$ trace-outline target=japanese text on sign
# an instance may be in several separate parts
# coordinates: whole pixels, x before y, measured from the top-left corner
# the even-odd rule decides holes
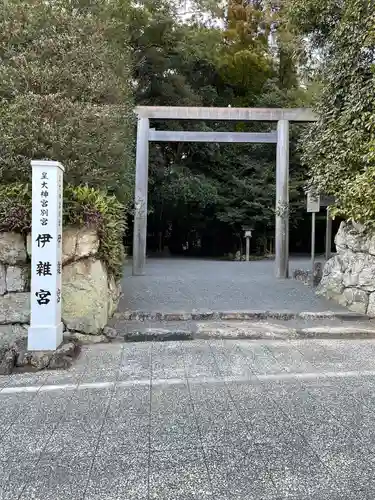
[[[63,340],[63,326],[61,320],[61,310],[62,292],[61,288],[62,268],[62,189],[64,168],[59,162],[47,160],[34,160],[31,162],[32,168],[32,231],[31,240],[32,244],[31,253],[31,314],[30,327],[28,333],[28,348],[32,350],[45,350],[55,349]]]

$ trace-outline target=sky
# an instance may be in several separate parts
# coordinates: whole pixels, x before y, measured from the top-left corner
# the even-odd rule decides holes
[[[171,0],[174,4],[179,3],[180,5],[179,9],[181,14],[181,19],[185,21],[189,20],[193,14],[196,14],[196,11],[193,0]],[[203,20],[207,21],[208,20],[213,20],[211,14],[207,12],[203,12],[201,13]],[[222,24],[221,20],[217,19],[218,27]],[[218,0],[219,4],[220,0]]]

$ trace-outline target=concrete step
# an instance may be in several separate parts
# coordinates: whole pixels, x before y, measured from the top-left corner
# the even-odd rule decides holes
[[[375,321],[367,319],[355,320],[351,317],[340,318],[336,317],[311,318],[307,317],[303,318],[299,317],[288,319],[272,319],[240,320],[236,319],[224,320],[212,320],[200,321],[191,319],[175,321],[169,320],[159,321],[147,319],[141,320],[128,320],[120,319],[112,320],[110,327],[106,329],[107,335],[112,341],[149,341],[207,339],[274,339],[284,340],[318,338],[324,339],[343,338],[375,338]]]
[[[161,311],[127,311],[115,313],[112,322],[125,321],[138,321],[142,322],[147,321],[179,322],[194,321],[216,321],[220,320],[227,321],[260,320],[277,320],[288,321],[297,319],[304,320],[328,320],[335,319],[345,321],[368,321],[372,318],[363,314],[346,311],[325,311],[317,312],[309,311],[299,312],[286,310],[282,311],[252,310],[230,311],[203,311],[194,310],[190,311],[175,312]]]

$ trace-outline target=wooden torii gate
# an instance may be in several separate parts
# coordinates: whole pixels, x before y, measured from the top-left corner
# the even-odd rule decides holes
[[[133,276],[143,275],[145,271],[146,257],[147,227],[148,175],[149,142],[205,142],[228,143],[276,143],[277,147],[276,156],[276,214],[275,237],[275,273],[277,278],[288,278],[289,270],[289,122],[311,122],[316,120],[315,116],[311,109],[298,108],[294,109],[266,108],[229,108],[179,107],[158,107],[140,106],[135,109],[138,118],[136,162],[135,201],[134,232],[133,241]],[[175,131],[159,131],[149,128],[150,119],[171,120],[249,121],[277,122],[277,131],[266,133]]]

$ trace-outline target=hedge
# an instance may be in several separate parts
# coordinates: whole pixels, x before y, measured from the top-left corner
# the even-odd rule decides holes
[[[94,228],[97,232],[100,240],[99,257],[105,262],[109,274],[117,279],[121,278],[124,259],[123,238],[126,228],[126,207],[118,201],[116,197],[103,191],[86,186],[75,186],[68,184],[64,186],[63,209],[63,225],[68,226]],[[24,235],[31,231],[31,213],[32,209],[30,184],[15,183],[6,185],[0,185],[0,232],[16,232]]]

